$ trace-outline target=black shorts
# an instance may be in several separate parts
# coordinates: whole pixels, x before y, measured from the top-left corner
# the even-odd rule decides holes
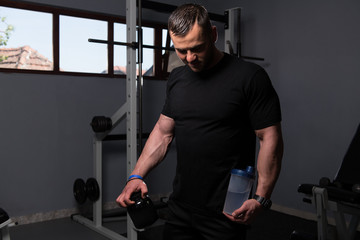
[[[193,212],[171,201],[169,203],[169,215],[164,228],[163,239],[166,240],[246,240],[246,234],[247,226],[232,222],[222,214],[211,216]]]

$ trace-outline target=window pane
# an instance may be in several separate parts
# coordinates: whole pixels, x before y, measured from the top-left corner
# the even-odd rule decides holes
[[[126,74],[126,46],[116,45],[114,47],[114,74]],[[143,75],[152,76],[153,74],[154,54],[154,50],[147,48],[143,48],[143,60],[142,69]],[[126,42],[126,24],[114,23],[114,42]],[[154,29],[147,27],[143,27],[143,45],[154,45]],[[138,39],[138,35],[136,32],[136,36]],[[136,53],[136,58],[138,55]],[[135,60],[138,62],[138,59]],[[138,70],[138,64],[137,67]]]
[[[162,47],[166,47],[166,44],[168,31],[167,29],[163,29],[162,32]],[[165,50],[162,50],[162,54],[165,54]]]
[[[114,74],[126,74],[126,46],[116,45],[114,45]],[[115,23],[114,26],[114,41],[117,42],[126,42],[126,24]]]
[[[168,35],[168,31],[167,29],[163,29],[162,32],[162,46],[165,47],[166,47],[166,43]],[[173,47],[173,43],[170,37],[170,47]],[[162,50],[162,54],[166,53],[165,52],[165,50]]]
[[[0,21],[0,35],[2,39],[0,42],[0,67],[3,68],[24,69],[41,70],[53,70],[52,37],[52,15],[47,13],[19,9],[4,7],[0,7],[0,20],[4,18],[4,21]],[[10,35],[7,41],[3,41],[8,38],[2,32],[7,29],[10,24],[14,29],[9,31]]]
[[[88,42],[88,38],[96,39],[107,40],[107,22],[103,21],[74,17],[64,16],[60,16],[60,70],[63,71],[79,72],[98,73],[107,73],[107,44],[94,43]]]
[[[143,48],[143,66],[142,64],[143,75],[149,76],[153,76],[154,55],[154,49],[148,48]],[[154,29],[152,28],[147,27],[143,27],[143,44],[153,46],[154,44]]]

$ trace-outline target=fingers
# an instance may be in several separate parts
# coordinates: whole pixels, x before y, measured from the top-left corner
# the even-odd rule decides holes
[[[245,214],[243,213],[236,215],[231,215],[235,218],[233,219],[244,219],[245,218]]]
[[[234,214],[230,215],[224,212],[222,213],[229,219],[234,222],[236,222],[242,224],[246,224],[244,225],[250,224],[250,216],[248,216],[244,213],[238,214]]]
[[[224,212],[225,216],[231,220],[231,221],[247,225],[252,223],[255,219],[256,217],[262,210],[261,206],[259,206],[260,204],[256,201],[252,199],[244,202],[244,203],[240,208],[235,210],[231,215]]]
[[[132,193],[141,191],[139,192],[143,193],[141,195],[143,199],[148,193],[148,190],[146,184],[142,180],[138,179],[132,181],[127,183],[121,194],[120,194],[116,200],[116,201],[119,205],[123,207],[127,207],[135,203],[134,201],[130,200]]]
[[[131,193],[124,192],[120,194],[116,201],[120,206],[124,207],[128,207],[130,205],[134,204],[135,202],[130,200]]]

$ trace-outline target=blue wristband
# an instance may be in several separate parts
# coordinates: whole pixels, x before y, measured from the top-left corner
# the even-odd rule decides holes
[[[132,179],[130,178],[135,178],[143,180],[143,176],[142,178],[140,175],[133,175],[129,176],[128,180]]]

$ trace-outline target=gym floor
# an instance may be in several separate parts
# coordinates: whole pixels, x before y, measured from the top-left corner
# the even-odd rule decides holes
[[[10,234],[11,240],[27,240],[31,239],[42,240],[65,240],[63,239],[70,240],[107,240],[107,238],[74,221],[70,217],[51,221],[15,226],[10,228]],[[248,240],[275,240],[289,240],[292,232],[296,229],[300,232],[304,232],[316,236],[316,222],[311,221],[269,210],[263,213],[252,226],[248,233]],[[163,220],[159,219],[153,226],[142,232],[139,232],[138,239],[141,240],[162,240],[162,228]],[[114,221],[105,223],[104,226],[123,235],[126,231],[126,225],[125,221]],[[358,234],[355,240],[360,240],[360,235]],[[305,238],[310,240],[317,238]]]

